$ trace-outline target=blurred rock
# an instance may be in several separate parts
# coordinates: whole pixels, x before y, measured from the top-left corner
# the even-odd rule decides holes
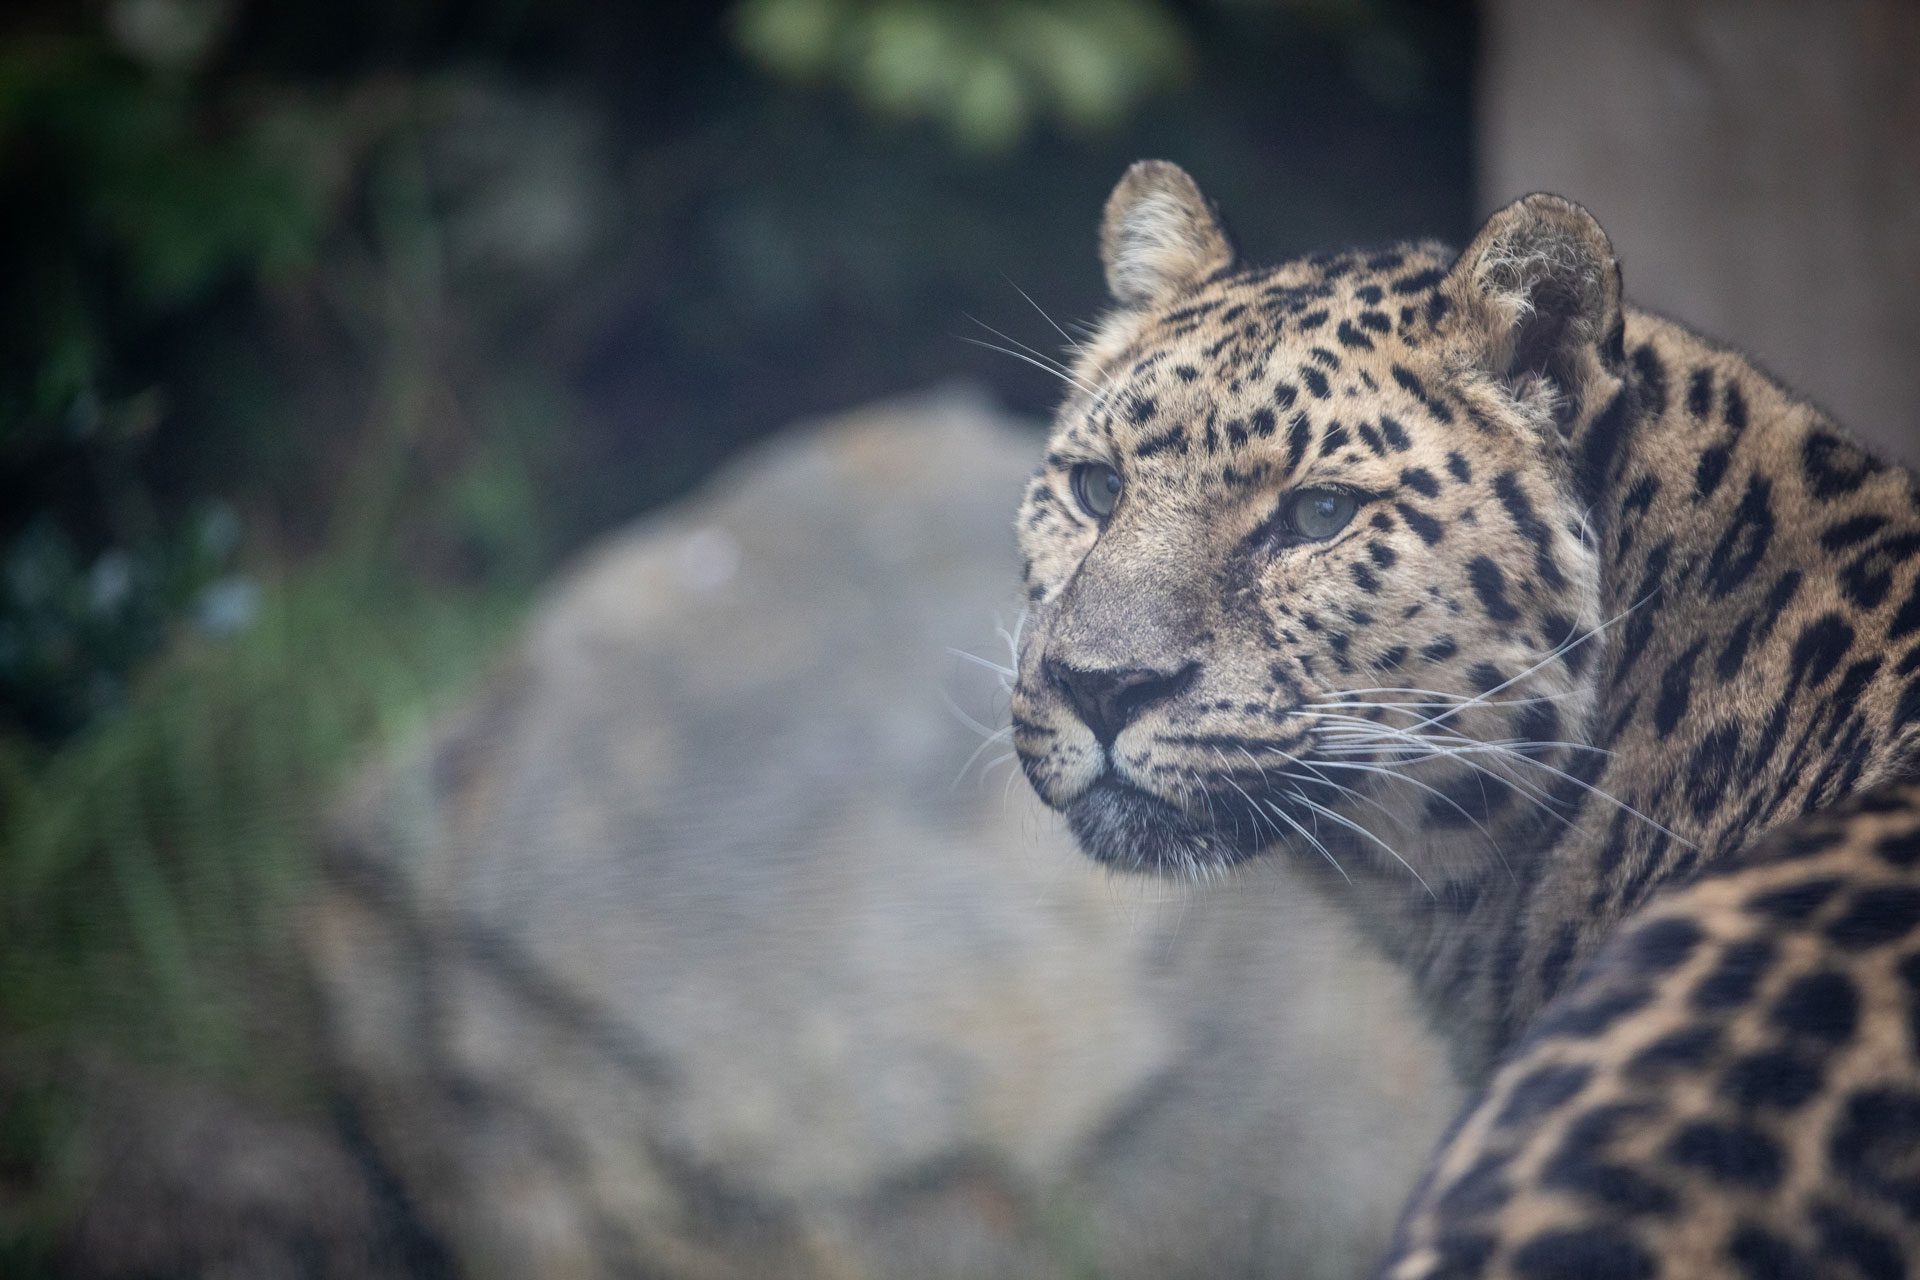
[[[68,1161],[67,1177],[83,1191],[84,1205],[60,1262],[60,1274],[91,1280],[151,1280],[156,1277],[194,1277],[198,1280],[413,1280],[437,1274],[436,1249],[416,1247],[402,1218],[334,1125],[319,1117],[283,1113],[206,1085],[163,1084],[123,1070],[89,1072],[87,1113]]]
[[[347,808],[306,938],[329,1013],[331,1057],[428,1228],[473,1276],[1345,1276],[1362,1271],[1456,1098],[1439,1053],[1422,1033],[1404,982],[1276,864],[1207,890],[1111,878],[1084,860],[1020,782],[955,712],[998,725],[1006,709],[997,674],[948,650],[1005,658],[994,624],[1017,617],[1010,516],[1040,440],[965,394],[948,393],[796,429],[722,473],[704,492],[601,545],[539,607],[510,666],[420,747],[374,768]]]

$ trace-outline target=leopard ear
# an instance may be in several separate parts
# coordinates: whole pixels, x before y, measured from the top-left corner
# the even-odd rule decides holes
[[[1132,164],[1116,186],[1105,206],[1100,239],[1101,258],[1110,295],[1123,307],[1144,307],[1233,264],[1233,247],[1214,209],[1185,170],[1167,161],[1147,160]]]
[[[1579,400],[1596,377],[1619,370],[1625,357],[1620,268],[1607,235],[1586,208],[1552,194],[1535,194],[1521,198],[1492,215],[1457,261],[1442,287],[1481,358],[1496,375],[1513,382],[1532,377],[1548,377],[1560,392]]]

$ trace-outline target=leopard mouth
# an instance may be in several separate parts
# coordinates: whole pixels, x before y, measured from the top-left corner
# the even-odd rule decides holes
[[[1069,825],[1084,852],[1101,863],[1122,870],[1167,876],[1181,876],[1244,862],[1262,852],[1267,842],[1260,839],[1255,824],[1210,825],[1201,823],[1168,802],[1108,775],[1100,779],[1064,810]]]

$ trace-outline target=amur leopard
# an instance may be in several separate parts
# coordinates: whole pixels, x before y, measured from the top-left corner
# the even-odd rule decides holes
[[[1028,601],[1011,729],[1027,777],[1093,857],[1116,867],[1181,875],[1279,851],[1314,871],[1407,966],[1476,1093],[1412,1197],[1380,1274],[1393,1280],[1891,1277],[1920,1274],[1920,787],[1920,489],[1738,353],[1625,303],[1611,242],[1584,208],[1550,195],[1529,196],[1496,213],[1458,255],[1430,242],[1242,266],[1210,204],[1177,166],[1146,161],[1127,172],[1105,209],[1100,248],[1114,308],[1071,361],[1070,388],[1019,517]]]

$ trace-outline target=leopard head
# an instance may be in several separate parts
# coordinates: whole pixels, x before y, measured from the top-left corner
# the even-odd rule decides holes
[[[1072,361],[1070,388],[1018,519],[1028,599],[1012,707],[1012,734],[1027,778],[1093,857],[1123,868],[1191,874],[1281,847],[1313,858],[1397,860],[1422,879],[1468,875],[1485,866],[1510,824],[1538,820],[1580,776],[1606,640],[1597,545],[1587,518],[1623,388],[1620,277],[1607,237],[1583,209],[1552,196],[1531,196],[1497,213],[1459,256],[1433,243],[1306,257],[1268,268],[1242,268],[1212,206],[1176,165],[1142,161],[1125,174],[1107,204],[1099,244],[1114,308]]]

